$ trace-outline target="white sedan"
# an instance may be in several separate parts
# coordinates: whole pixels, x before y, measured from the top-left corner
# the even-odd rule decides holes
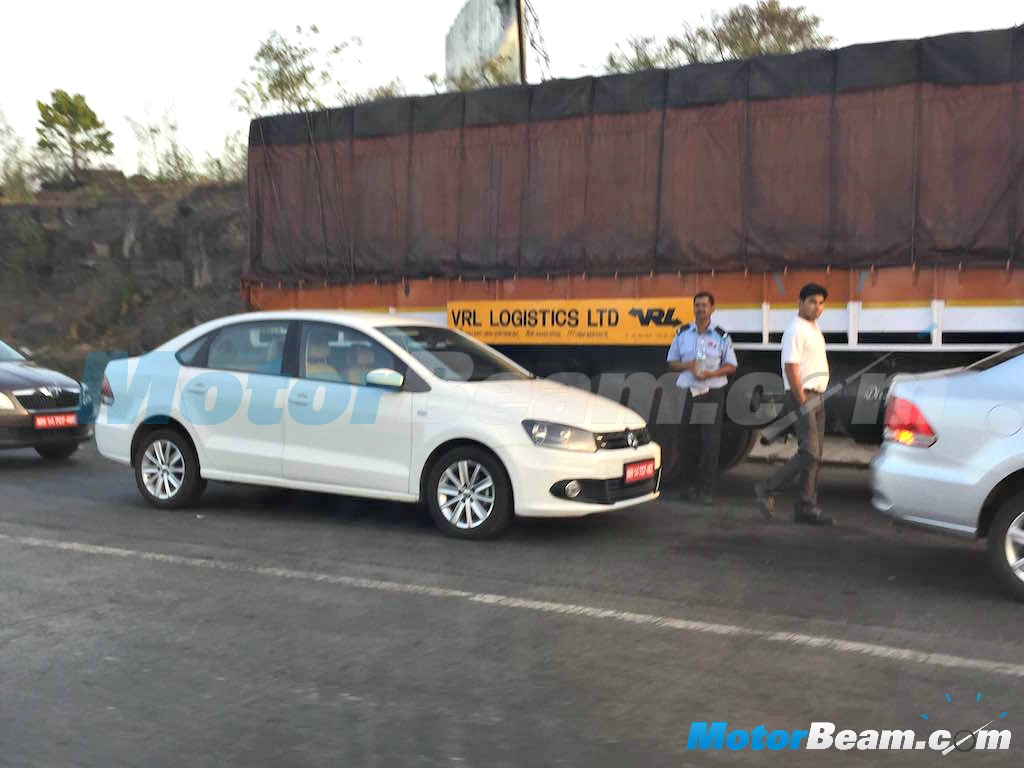
[[[175,508],[195,503],[209,479],[427,504],[436,524],[447,534],[478,539],[499,534],[515,516],[575,517],[624,508],[658,498],[662,455],[639,415],[613,401],[533,375],[500,353],[458,331],[396,315],[329,311],[257,312],[219,319],[190,330],[141,357],[112,361],[105,372],[101,409],[96,426],[97,445],[103,456],[133,466],[140,494],[155,507]]]

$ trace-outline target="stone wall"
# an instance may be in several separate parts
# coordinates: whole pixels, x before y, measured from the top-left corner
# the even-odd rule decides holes
[[[0,206],[0,337],[15,345],[28,347],[41,361],[73,368],[92,350],[121,350],[134,354],[155,346],[198,322],[243,310],[237,277],[247,246],[247,199],[244,185],[219,185],[156,190],[142,199],[138,196],[32,205]]]

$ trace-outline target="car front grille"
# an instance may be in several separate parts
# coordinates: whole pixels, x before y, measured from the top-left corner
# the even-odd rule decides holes
[[[611,450],[622,449],[632,447],[629,442],[629,434],[631,433],[637,438],[636,447],[642,446],[650,443],[651,439],[649,431],[646,427],[633,430],[625,430],[618,432],[613,432],[595,435],[599,449]]]
[[[56,394],[47,389],[48,394],[36,389],[30,393],[16,394],[15,396],[21,406],[29,411],[36,411],[77,408],[79,404],[79,393],[77,389],[61,389]]]

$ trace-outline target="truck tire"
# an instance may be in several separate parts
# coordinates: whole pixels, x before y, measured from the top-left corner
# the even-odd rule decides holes
[[[734,467],[742,462],[749,454],[756,444],[760,431],[730,423],[723,428],[719,457],[719,469],[723,472]]]
[[[989,564],[995,575],[1012,596],[1019,601],[1024,602],[1024,572],[1019,567],[1015,570],[1010,561],[1017,562],[1024,556],[1024,544],[1020,541],[1024,533],[1024,491],[1003,502],[988,532],[987,549]]]
[[[723,429],[722,439],[719,456],[719,470],[724,472],[738,465],[746,458],[757,443],[759,431],[733,424],[726,424]],[[676,482],[680,476],[682,456],[680,434],[682,428],[678,425],[650,425],[652,438],[662,447],[662,485],[670,485]]]

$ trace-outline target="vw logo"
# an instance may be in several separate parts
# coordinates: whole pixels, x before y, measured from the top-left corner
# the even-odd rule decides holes
[[[635,449],[639,448],[639,440],[635,433],[631,431],[627,431],[626,436],[626,441],[628,446]]]

